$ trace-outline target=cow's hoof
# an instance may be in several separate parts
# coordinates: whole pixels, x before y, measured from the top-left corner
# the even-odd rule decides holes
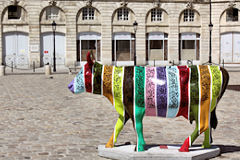
[[[206,148],[211,148],[211,145],[209,144],[204,144],[203,143],[202,148],[208,149]]]
[[[113,148],[115,146],[113,144],[109,143],[108,142],[105,146],[105,148]]]
[[[144,151],[144,145],[138,145],[138,152]]]
[[[189,149],[187,148],[188,149],[184,148],[180,148],[179,151],[180,152],[189,152]]]
[[[186,145],[182,145],[180,149],[179,148],[179,152],[189,152],[189,147]]]

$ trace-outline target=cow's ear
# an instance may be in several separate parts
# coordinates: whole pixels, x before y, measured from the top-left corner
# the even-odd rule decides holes
[[[94,64],[93,59],[93,57],[90,51],[89,53],[88,51],[87,56],[87,62],[89,66],[92,66]]]

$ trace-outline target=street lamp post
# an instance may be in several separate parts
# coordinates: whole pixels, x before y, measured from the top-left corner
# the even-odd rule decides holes
[[[56,27],[57,23],[56,25],[55,21],[52,22],[53,37],[53,45],[54,49],[53,52],[53,72],[56,72],[56,57],[55,44],[55,35]]]
[[[134,31],[134,66],[136,66],[136,34],[138,23],[136,21],[133,23]]]
[[[212,14],[211,16],[212,12],[211,14],[212,11],[211,0],[209,0],[210,10],[210,16],[209,31],[209,62],[211,65],[212,61],[212,31],[213,27],[212,20]]]

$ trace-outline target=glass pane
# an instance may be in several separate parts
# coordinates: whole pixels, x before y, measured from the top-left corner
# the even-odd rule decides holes
[[[56,7],[48,7],[46,10],[46,20],[56,20],[58,17],[59,13],[59,9]]]
[[[226,21],[238,21],[238,9],[234,8],[231,8],[227,10],[226,15]]]
[[[21,8],[18,6],[9,6],[8,9],[8,19],[20,19],[21,15]]]
[[[96,41],[94,40],[82,40],[81,43],[81,61],[86,61],[86,54],[89,52],[87,51],[91,51],[95,56],[96,52],[96,44],[95,46]]]
[[[182,49],[195,49],[195,40],[183,40],[182,43]]]
[[[163,49],[163,40],[150,40],[150,49]]]
[[[163,49],[150,49],[149,58],[149,60],[164,60],[164,56]]]
[[[130,61],[130,41],[128,40],[117,40],[116,43],[117,47],[116,45],[116,49],[117,53],[116,52],[117,61]]]

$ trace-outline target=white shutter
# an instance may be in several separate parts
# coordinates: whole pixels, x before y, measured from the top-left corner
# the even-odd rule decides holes
[[[28,65],[28,50],[29,46],[28,48],[29,44],[28,46],[29,43],[28,42],[29,40],[27,35],[26,34],[18,33],[16,37],[17,37],[17,57],[16,61],[18,62],[16,62],[18,66],[24,66]]]
[[[225,33],[227,34],[222,34],[221,37],[221,62],[223,62],[223,59],[225,63],[232,63],[232,48],[233,50],[232,43],[232,33]]]
[[[44,33],[46,34],[42,34],[42,47],[41,51],[43,56],[43,63],[46,64],[48,63],[53,65],[53,53],[54,49],[53,42],[53,33]],[[56,33],[55,38],[55,42],[56,60],[56,65],[64,65],[65,63],[65,35],[61,33]]]
[[[240,63],[240,33],[234,33],[233,36],[233,62],[236,63]]]

